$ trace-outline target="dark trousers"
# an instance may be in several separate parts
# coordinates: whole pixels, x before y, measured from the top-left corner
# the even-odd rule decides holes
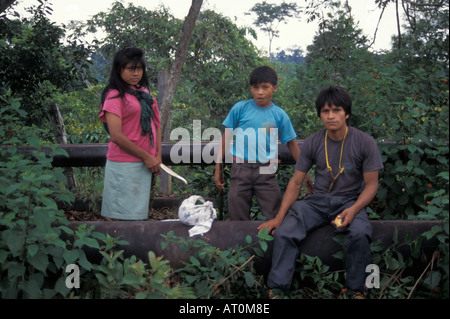
[[[354,203],[356,199],[340,196],[331,196],[327,194],[313,194],[293,204],[281,225],[274,233],[274,243],[272,257],[272,264],[267,283],[268,287],[272,289],[276,288],[288,291],[291,285],[299,252],[299,245],[311,231],[330,222],[340,213]],[[344,232],[345,236],[344,242],[345,250],[346,287],[352,290],[363,291],[364,289],[366,275],[365,270],[367,265],[371,263],[370,242],[372,234],[372,227],[364,209],[355,215],[354,219]]]
[[[260,168],[268,164],[252,163],[233,163],[231,168],[230,185],[230,189],[228,195],[228,213],[231,220],[250,220],[250,209],[252,205],[253,196],[255,196],[263,214],[268,219],[272,219],[277,214],[280,207],[282,198],[277,179],[275,173],[271,174],[261,174]]]

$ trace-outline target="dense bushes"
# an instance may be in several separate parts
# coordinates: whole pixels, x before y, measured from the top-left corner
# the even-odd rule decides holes
[[[74,230],[70,229],[62,210],[58,209],[57,202],[73,203],[74,195],[64,187],[66,179],[62,168],[53,168],[51,164],[54,155],[68,155],[55,145],[43,144],[38,135],[39,131],[37,127],[21,126],[21,119],[27,114],[20,109],[20,101],[1,96],[2,104],[0,111],[1,119],[0,140],[2,141],[0,151],[0,181],[3,186],[0,190],[0,299],[21,298],[129,298],[195,297],[182,287],[169,287],[165,280],[171,275],[171,270],[165,261],[149,252],[150,268],[134,257],[126,259],[122,256],[123,251],[117,250],[117,244],[127,244],[118,238],[96,232],[92,227],[80,226]],[[77,265],[82,283],[79,289],[71,290],[71,283],[67,283],[69,265]],[[86,259],[85,248],[97,249],[104,258],[96,265]],[[28,153],[18,148],[25,145],[32,147],[32,151]]]
[[[162,235],[165,239],[164,245],[178,245],[181,250],[192,254],[188,264],[174,272],[163,259],[150,252],[148,262],[133,257],[125,258],[122,250],[118,250],[118,244],[127,245],[122,240],[98,232],[83,225],[74,230],[70,229],[62,211],[57,208],[56,201],[73,201],[73,194],[64,189],[65,177],[61,169],[51,167],[52,155],[62,154],[60,149],[51,145],[45,145],[51,150],[50,157],[41,151],[43,144],[36,136],[37,128],[19,126],[18,118],[25,115],[20,109],[20,102],[12,99],[9,106],[1,108],[2,122],[1,137],[4,145],[12,145],[0,150],[0,161],[1,181],[6,186],[0,190],[0,298],[234,298],[266,298],[264,279],[256,274],[253,266],[254,260],[263,254],[271,237],[264,233],[260,234],[257,243],[247,236],[248,247],[234,247],[221,251],[201,239],[183,239],[170,234]],[[446,219],[445,228],[435,228],[413,240],[406,238],[404,243],[400,245],[398,236],[394,232],[393,244],[387,248],[383,243],[376,242],[371,245],[373,260],[382,270],[380,289],[371,290],[372,298],[448,298],[448,193],[441,189],[425,194],[426,204],[420,206],[421,211],[407,218]],[[295,298],[349,298],[344,286],[344,270],[331,270],[316,257],[301,255],[293,287],[288,297]],[[421,241],[437,235],[440,245],[418,279],[405,270],[421,259]],[[80,269],[81,285],[79,289],[70,289],[67,285],[67,267],[75,263]],[[103,259],[97,264],[93,264],[86,259],[84,248],[98,249]],[[435,175],[436,186],[448,188],[448,172]],[[18,150],[18,146],[28,145],[36,148],[31,155]],[[402,245],[410,246],[411,256],[406,258],[399,252]],[[11,131],[19,132],[18,137],[7,138]],[[343,239],[336,235],[335,240],[340,243]],[[334,257],[342,260],[342,252]],[[378,217],[374,210],[371,217]],[[71,236],[72,240],[62,239]]]

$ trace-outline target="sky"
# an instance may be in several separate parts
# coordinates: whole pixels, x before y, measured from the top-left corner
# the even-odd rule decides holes
[[[255,15],[244,15],[257,3],[263,2],[263,0],[204,0],[202,10],[211,9],[228,17],[237,25],[241,27],[251,27],[257,32],[258,40],[252,40],[259,49],[267,53],[269,45],[268,37],[253,25]],[[53,11],[51,19],[57,23],[67,23],[71,20],[85,20],[102,11],[108,11],[114,1],[110,0],[51,0]],[[312,44],[312,40],[318,29],[316,23],[307,23],[305,18],[301,19],[291,18],[286,23],[279,25],[280,36],[274,39],[272,45],[272,51],[277,51],[289,48],[300,48],[305,52],[308,45]],[[375,32],[381,10],[376,7],[375,0],[349,0],[355,21],[358,26],[371,41]],[[397,33],[395,9],[392,4],[385,11],[376,36],[376,42],[371,49],[375,51],[391,49],[391,36]],[[163,3],[176,18],[183,19],[187,14],[191,4],[191,0],[122,0],[123,4],[131,2],[136,6],[141,6],[153,11]],[[20,10],[37,3],[37,0],[19,0],[19,4],[16,8]],[[298,6],[305,6],[305,0],[285,0],[289,3],[296,2]],[[281,1],[265,0],[269,3],[281,3]]]

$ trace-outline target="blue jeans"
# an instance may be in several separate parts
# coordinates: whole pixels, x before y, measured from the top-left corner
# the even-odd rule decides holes
[[[318,228],[329,223],[340,213],[345,209],[353,205],[356,199],[343,196],[333,196],[326,194],[313,194],[300,201],[295,202],[292,206],[281,225],[274,233],[274,243],[272,257],[272,265],[268,277],[267,284],[269,288],[286,290],[290,289],[295,269],[296,261],[299,255],[299,246],[309,233]],[[371,263],[370,242],[372,234],[372,227],[364,209],[355,215],[354,219],[344,232],[345,236],[344,242],[345,248],[346,287],[350,289],[360,291],[365,290],[366,266]]]

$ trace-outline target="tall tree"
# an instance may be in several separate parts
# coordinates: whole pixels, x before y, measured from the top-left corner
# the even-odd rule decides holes
[[[188,54],[189,45],[203,1],[204,0],[192,0],[192,4],[183,24],[179,24],[179,20],[175,19],[163,5],[158,11],[151,11],[129,4],[127,8],[119,1],[114,2],[109,12],[100,12],[87,22],[87,32],[95,33],[100,26],[108,35],[100,42],[100,51],[106,55],[108,61],[118,49],[126,45],[136,45],[145,50],[148,63],[150,82],[156,82],[159,69],[171,69],[163,84],[164,92],[160,92],[163,98],[159,100],[159,107],[161,111],[161,127],[163,138],[168,131],[170,111],[182,70]],[[76,31],[82,34],[81,28]]]
[[[0,15],[0,61],[0,92],[10,89],[13,95],[21,98],[24,110],[28,113],[27,124],[37,124],[41,126],[47,123],[42,119],[47,119],[50,112],[48,102],[55,90],[66,91],[85,86],[82,79],[84,70],[88,67],[87,57],[89,52],[84,46],[73,42],[62,44],[65,34],[65,30],[51,22],[48,16],[52,13],[51,5],[46,1],[39,1],[40,5],[30,8],[33,17],[18,19],[16,14],[12,20],[5,12]]]
[[[228,18],[211,10],[201,10],[192,35],[187,56],[173,101],[170,121],[172,126],[189,127],[188,119],[202,118],[202,124],[218,127],[231,106],[237,101],[248,97],[248,73],[261,62],[257,49],[246,35],[256,38],[255,30],[245,27],[239,27]],[[120,2],[115,2],[108,12],[100,12],[89,21],[86,30],[76,29],[79,38],[86,32],[94,32],[101,28],[106,34],[98,43],[99,49],[96,51],[104,57],[97,57],[96,62],[109,64],[116,49],[132,44],[144,48],[148,74],[153,91],[158,91],[158,105],[162,106],[163,91],[156,87],[157,75],[161,69],[167,69],[167,79],[174,60],[183,21],[175,18],[163,5],[154,11],[132,5],[126,6]]]
[[[156,83],[158,71],[163,68],[170,68],[177,46],[177,37],[180,32],[182,21],[174,18],[167,8],[162,6],[157,9],[152,11],[140,6],[134,6],[131,2],[126,7],[122,2],[116,1],[112,5],[108,11],[100,12],[95,15],[83,25],[75,27],[73,31],[80,38],[86,35],[96,35],[99,29],[107,35],[97,40],[97,54],[102,56],[98,58],[108,65],[112,60],[115,52],[125,46],[130,45],[138,46],[144,50],[147,63],[147,72],[149,75],[151,83]],[[105,72],[104,76],[108,76],[109,72],[109,67]]]
[[[403,13],[409,28],[414,29],[417,22],[417,15],[426,14],[426,12],[430,12],[442,10],[442,11],[446,10],[448,12],[449,2],[448,0],[375,0],[375,3],[381,10],[376,28],[373,35],[373,39],[370,45],[371,47],[376,39],[378,29],[386,9],[390,4],[395,5],[396,26],[397,30],[396,47],[400,50],[403,46],[403,31],[402,33],[400,14]],[[448,13],[447,15],[448,20]]]
[[[269,57],[273,56],[272,55],[272,42],[275,37],[279,37],[279,32],[278,27],[281,22],[286,23],[288,18],[292,17],[297,16],[298,12],[296,3],[287,3],[283,1],[280,5],[270,4],[265,1],[261,2],[254,5],[246,15],[251,15],[253,12],[256,16],[256,19],[254,25],[259,28],[263,31],[266,32],[269,38]]]
[[[188,53],[189,45],[195,26],[195,24],[201,8],[203,0],[193,0],[188,14],[185,19],[181,32],[181,35],[175,55],[175,59],[172,65],[169,77],[166,83],[164,95],[160,108],[161,110],[161,132],[167,132],[166,128],[169,124],[169,117],[171,106],[182,70],[184,64]]]
[[[255,46],[245,35],[256,36],[251,28],[240,28],[228,18],[211,10],[204,10],[199,16],[196,28],[192,38],[190,52],[186,64],[187,69],[180,83],[182,89],[177,92],[179,101],[190,105],[195,112],[191,112],[189,116],[195,118],[202,118],[202,122],[211,127],[221,127],[221,123],[228,113],[232,105],[238,101],[247,98],[249,93],[248,86],[248,76],[252,69],[262,63]],[[177,125],[181,124],[179,114],[177,114]],[[179,110],[181,114],[188,112]]]
[[[328,81],[339,84],[339,82],[357,71],[361,63],[366,63],[367,59],[370,59],[371,54],[368,54],[367,45],[368,40],[360,28],[356,25],[352,15],[351,8],[347,1],[343,4],[335,2],[336,7],[334,8],[333,13],[330,12],[319,19],[319,29],[314,38],[312,44],[307,47],[306,65],[310,68],[319,58],[328,66],[324,74]],[[359,60],[359,64],[354,62]]]
[[[1,13],[10,7],[16,0],[0,0],[0,13]]]

